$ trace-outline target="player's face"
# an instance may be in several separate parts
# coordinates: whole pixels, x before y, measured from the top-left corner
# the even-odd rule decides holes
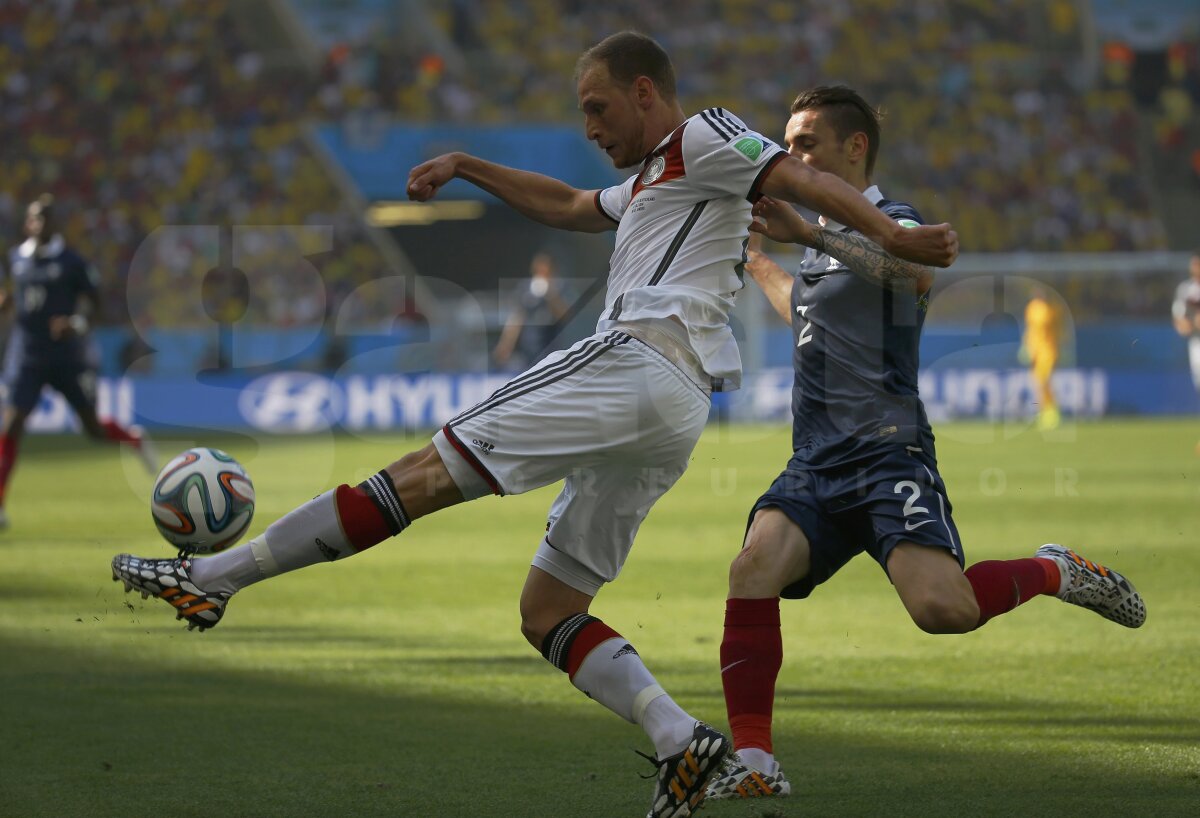
[[[588,139],[595,142],[609,156],[615,167],[626,168],[635,166],[642,162],[648,149],[644,146],[645,128],[641,110],[637,104],[633,85],[625,89],[613,82],[606,65],[597,62],[584,71],[578,83],[579,107],[585,118],[585,132]]]
[[[48,236],[52,229],[48,212],[36,204],[28,208],[25,221],[25,230],[27,237],[42,241]]]
[[[836,175],[844,179],[848,178],[851,165],[848,159],[849,140],[840,140],[833,128],[824,118],[820,109],[808,109],[792,115],[788,122],[785,133],[785,143],[789,153],[815,169]]]
[[[1200,281],[1200,255],[1195,255],[1191,257],[1189,264],[1189,269],[1191,277],[1195,280]]]

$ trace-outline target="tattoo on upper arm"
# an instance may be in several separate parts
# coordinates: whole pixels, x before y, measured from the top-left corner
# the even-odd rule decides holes
[[[919,281],[926,273],[926,268],[922,265],[900,259],[888,253],[877,243],[859,234],[838,232],[827,228],[820,228],[816,233],[814,248],[839,260],[854,273],[890,289],[914,291]]]

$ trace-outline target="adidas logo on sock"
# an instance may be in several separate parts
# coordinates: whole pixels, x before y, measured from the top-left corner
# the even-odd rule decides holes
[[[627,643],[613,655],[612,660],[628,654],[639,655],[635,648],[631,644]]]

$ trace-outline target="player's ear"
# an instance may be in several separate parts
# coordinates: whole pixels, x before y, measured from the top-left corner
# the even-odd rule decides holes
[[[639,76],[634,80],[633,89],[634,97],[639,107],[643,109],[648,109],[657,95],[657,90],[653,82],[649,77],[643,76]]]
[[[860,131],[851,135],[844,144],[848,158],[854,161],[865,161],[869,148],[869,139],[865,133]]]

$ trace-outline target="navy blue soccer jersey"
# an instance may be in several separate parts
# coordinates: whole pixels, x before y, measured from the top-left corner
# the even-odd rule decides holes
[[[54,316],[68,316],[77,312],[80,295],[96,296],[97,276],[95,269],[80,256],[66,246],[61,236],[55,235],[50,241],[36,248],[32,241],[27,241],[10,250],[7,269],[7,283],[16,311],[16,321],[10,343],[26,361],[44,363],[83,361],[84,341],[74,335],[57,340],[50,337],[50,319]]]
[[[792,397],[794,466],[817,469],[858,461],[907,445],[933,453],[933,434],[918,394],[919,338],[927,307],[927,296],[889,290],[850,272],[840,261],[810,248],[793,283],[792,297],[795,382]],[[890,217],[910,227],[924,222],[913,206],[884,199],[876,186],[863,193]],[[826,227],[847,232],[851,229],[830,223]]]

